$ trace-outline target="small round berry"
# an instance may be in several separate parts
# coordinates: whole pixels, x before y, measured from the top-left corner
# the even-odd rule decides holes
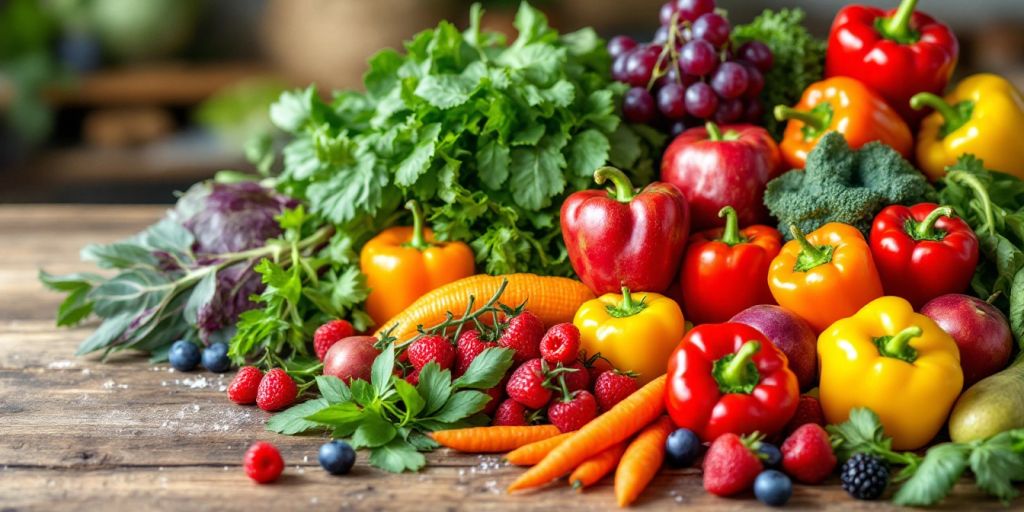
[[[731,29],[729,22],[722,16],[713,12],[703,14],[693,22],[692,29],[692,34],[694,39],[702,39],[709,42],[716,47],[721,47],[728,42]]]
[[[654,119],[656,112],[655,100],[645,87],[633,87],[626,92],[623,102],[623,114],[629,122],[641,124],[648,123]]]
[[[738,55],[743,59],[752,63],[761,73],[769,71],[772,67],[773,63],[773,54],[767,45],[759,41],[749,41],[741,46],[738,51]]]
[[[298,389],[293,379],[282,368],[273,368],[265,374],[259,384],[256,401],[258,408],[270,412],[281,410],[292,405],[297,397]]]
[[[227,344],[220,342],[216,342],[204,349],[201,358],[203,367],[212,372],[217,373],[224,373],[230,369],[230,361],[227,354],[228,350]]]
[[[718,107],[718,98],[714,91],[707,83],[701,82],[697,82],[687,88],[684,99],[686,109],[689,114],[695,117],[703,119],[710,118],[716,111]]]
[[[319,448],[318,455],[318,459],[321,466],[329,473],[333,475],[338,475],[347,474],[350,470],[355,462],[356,454],[352,447],[343,441],[334,440],[324,444]]]
[[[185,372],[193,370],[199,364],[201,356],[199,348],[196,344],[186,340],[178,340],[172,345],[168,354],[169,362],[174,369]]]
[[[659,20],[662,27],[666,27],[670,25],[673,17],[676,14],[677,10],[675,2],[670,0],[670,1],[662,5],[659,11]]]
[[[637,47],[637,43],[633,38],[623,35],[619,35],[610,39],[607,45],[607,50],[611,57],[616,58],[632,50]]]
[[[787,503],[792,496],[793,488],[791,479],[781,472],[773,469],[769,469],[762,472],[757,476],[754,482],[754,493],[757,499],[763,503],[770,506],[781,506]]]
[[[782,460],[782,454],[779,448],[773,444],[764,442],[760,442],[757,448],[757,454],[766,468],[775,468],[779,466]]]
[[[882,460],[876,456],[860,453],[850,458],[843,466],[840,477],[843,488],[853,497],[860,500],[872,500],[880,498],[884,493],[888,484],[889,478],[888,468]]]
[[[666,440],[666,453],[665,458],[667,463],[671,466],[679,468],[691,467],[701,452],[701,442],[698,436],[691,430],[684,428],[679,428],[671,433]]]
[[[693,22],[699,17],[704,14],[712,12],[715,8],[715,4],[714,0],[676,0],[676,10],[678,11],[681,20]]]
[[[243,466],[246,473],[251,479],[261,484],[273,482],[278,479],[284,468],[284,462],[279,452],[276,447],[269,443],[260,441],[252,444],[245,453]]]

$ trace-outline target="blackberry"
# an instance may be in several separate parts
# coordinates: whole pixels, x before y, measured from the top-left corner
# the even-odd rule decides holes
[[[879,458],[870,454],[858,453],[851,458],[843,465],[840,477],[843,489],[856,499],[865,500],[873,500],[883,496],[889,480],[888,466]]]

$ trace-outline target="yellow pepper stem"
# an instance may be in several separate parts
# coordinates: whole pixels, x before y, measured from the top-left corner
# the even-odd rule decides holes
[[[731,206],[725,206],[718,213],[718,218],[725,218],[726,222],[720,241],[730,246],[736,245],[748,241],[740,233],[739,228],[737,211]]]
[[[426,241],[424,231],[424,215],[422,209],[417,201],[410,200],[405,203],[405,208],[411,211],[413,218],[413,233],[412,238],[408,243],[408,245],[419,250],[423,250],[429,248],[430,244]]]
[[[908,344],[913,339],[921,336],[923,332],[919,326],[909,326],[893,336],[885,336],[875,339],[880,354],[885,357],[899,359],[912,364],[917,359],[917,351]]]
[[[794,224],[790,226],[790,232],[793,237],[801,246],[801,251],[797,258],[794,270],[798,272],[806,272],[818,266],[831,262],[833,253],[835,248],[829,245],[817,247],[810,243],[802,230]]]
[[[949,134],[957,130],[969,121],[972,115],[973,107],[973,102],[969,101],[965,101],[952,105],[948,104],[944,99],[934,94],[926,92],[922,92],[914,95],[910,100],[910,105],[912,109],[919,110],[925,108],[932,108],[941,115],[944,121],[939,133],[940,137],[944,138]]]
[[[631,201],[635,195],[634,188],[629,179],[622,171],[613,167],[607,166],[597,169],[594,173],[594,180],[599,186],[609,180],[614,184],[614,191],[613,196],[618,202],[627,203]]]
[[[610,305],[606,308],[610,316],[617,318],[623,318],[633,316],[640,313],[647,307],[646,298],[638,302],[634,301],[629,288],[625,286],[621,288],[623,301],[616,305]]]
[[[736,353],[727,355],[714,362],[713,375],[720,389],[723,394],[732,394],[736,393],[751,394],[760,380],[760,374],[751,358],[761,349],[760,342],[751,340],[744,343]]]
[[[943,240],[945,233],[936,231],[935,224],[941,216],[952,217],[953,211],[951,207],[947,206],[940,206],[928,214],[925,219],[916,225],[911,234],[915,240]]]

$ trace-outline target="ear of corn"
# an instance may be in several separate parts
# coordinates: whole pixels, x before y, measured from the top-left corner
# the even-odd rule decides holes
[[[375,337],[395,326],[391,334],[402,344],[416,335],[418,325],[428,328],[444,321],[448,312],[458,316],[464,313],[470,296],[475,297],[475,307],[482,305],[497,291],[503,280],[508,280],[508,284],[500,299],[501,303],[514,307],[526,301],[526,308],[549,326],[559,323],[570,322],[581,304],[594,298],[592,292],[578,280],[560,277],[540,276],[526,273],[498,276],[476,275],[450,283],[425,294],[403,311],[379,327]]]

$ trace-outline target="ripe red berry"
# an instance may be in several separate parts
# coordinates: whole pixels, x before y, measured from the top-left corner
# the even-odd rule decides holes
[[[529,360],[518,367],[511,376],[506,386],[506,391],[509,397],[531,409],[538,409],[547,404],[553,392],[547,387],[548,371],[546,364],[540,358]]]
[[[482,412],[487,415],[491,415],[496,411],[504,396],[504,385],[500,384],[499,385],[483,391],[490,396],[490,398]]]
[[[259,386],[263,376],[262,371],[255,367],[251,366],[246,366],[239,369],[235,376],[229,385],[227,391],[228,399],[235,403],[243,405],[250,405],[256,403]]]
[[[421,370],[414,367],[403,379],[410,384],[414,385],[418,385]]]
[[[547,412],[550,422],[562,432],[568,432],[578,430],[596,417],[597,413],[597,403],[593,395],[589,391],[582,390],[575,392],[570,395],[554,401],[548,408]]]
[[[705,455],[703,466],[703,487],[709,492],[718,496],[730,496],[750,489],[754,481],[763,468],[762,462],[750,447],[751,443],[750,438],[742,438],[732,433],[727,433],[718,437],[711,445]]]
[[[282,369],[278,368],[274,368],[267,372],[267,373],[260,382],[257,394],[256,402],[259,408],[265,411],[277,411],[285,408],[293,404],[297,396],[297,386],[290,376]]]
[[[538,317],[528,311],[524,311],[509,319],[505,325],[501,335],[497,341],[500,346],[514,350],[514,362],[518,364],[540,356],[539,344],[545,333],[544,326]]]
[[[594,393],[601,410],[606,411],[610,409],[616,404],[638,390],[638,383],[635,377],[627,373],[623,373],[616,370],[611,370],[601,373],[597,378],[594,385]]]
[[[785,441],[781,447],[782,457],[782,466],[786,473],[805,484],[816,484],[825,480],[833,471],[837,463],[837,459],[834,453],[827,432],[819,425],[810,423],[797,428]]]
[[[415,369],[422,369],[428,362],[435,361],[443,369],[450,369],[455,361],[456,353],[455,347],[444,337],[437,335],[428,335],[419,339],[412,343],[407,351],[410,362]]]
[[[578,328],[571,323],[562,323],[552,327],[546,332],[541,341],[539,347],[542,358],[552,364],[561,363],[570,363],[577,360],[580,344],[580,332]]]
[[[277,448],[269,443],[260,441],[252,444],[245,453],[243,465],[246,473],[251,479],[261,484],[269,483],[278,479],[284,468],[284,462]]]
[[[810,423],[825,426],[825,421],[824,414],[818,399],[812,396],[802,395],[799,400],[795,413],[783,430],[787,436],[803,425]]]
[[[590,374],[582,362],[576,361],[562,366],[570,370],[562,374],[562,378],[564,378],[567,389],[571,392],[579,390],[589,390],[591,382]]]
[[[529,424],[527,417],[529,411],[520,403],[512,399],[506,399],[499,404],[492,420],[492,425],[499,426],[525,426]]]
[[[494,345],[485,341],[477,330],[466,330],[461,333],[457,341],[456,354],[456,358],[454,370],[454,376],[458,377],[464,374],[474,359],[487,348]]]
[[[354,329],[351,323],[345,320],[339,320],[330,321],[318,327],[313,336],[314,347],[314,351],[319,360],[323,361],[328,349],[337,342],[344,338],[354,335]]]

